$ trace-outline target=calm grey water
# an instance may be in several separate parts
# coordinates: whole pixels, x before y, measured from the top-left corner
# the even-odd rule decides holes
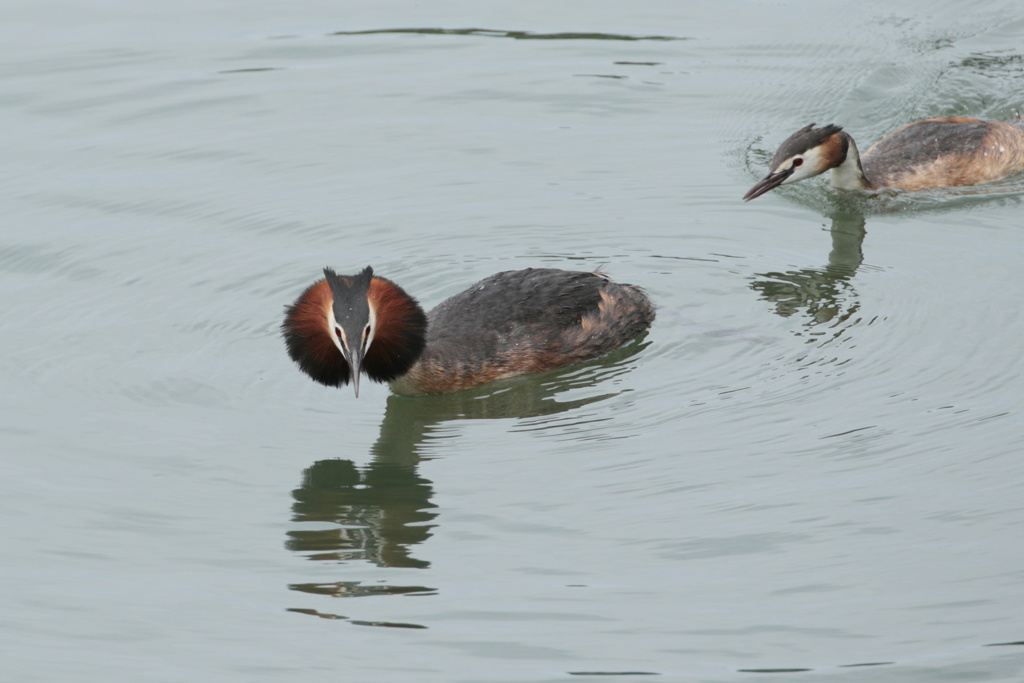
[[[842,196],[817,180],[741,203],[778,141],[809,122],[843,124],[864,146],[897,125],[935,114],[1010,118],[1024,103],[1024,5],[1016,1],[955,2],[723,3],[448,2],[138,3],[58,0],[6,6],[0,29],[0,99],[4,124],[0,432],[3,527],[0,678],[12,681],[746,681],[1020,681],[1024,675],[1024,361],[1022,182],[922,195]],[[370,264],[430,305],[497,270],[541,265],[602,270],[648,288],[660,317],[645,341],[592,364],[451,396],[405,399],[368,384],[360,397],[312,384],[289,363],[276,332],[284,306],[328,264],[347,272]]]

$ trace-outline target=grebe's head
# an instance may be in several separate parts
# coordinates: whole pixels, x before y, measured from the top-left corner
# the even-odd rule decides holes
[[[426,317],[416,300],[391,281],[374,275],[372,268],[368,267],[356,275],[340,275],[330,268],[324,268],[325,279],[312,284],[287,310],[282,329],[289,355],[312,380],[326,385],[340,387],[351,381],[358,398],[360,373],[364,373],[373,381],[386,382],[405,374],[421,354],[425,345]]]
[[[830,169],[837,167],[845,161],[848,148],[848,138],[841,127],[831,124],[818,128],[810,124],[789,137],[780,145],[771,162],[768,174],[757,183],[744,195],[743,200],[748,201],[760,196],[781,185],[795,182],[821,174]]]
[[[351,380],[358,398],[359,380],[364,358],[372,343],[376,329],[376,315],[368,300],[369,288],[373,275],[372,268],[368,266],[360,273],[350,276],[341,276],[328,267],[324,269],[325,278],[332,295],[332,304],[327,311],[327,322],[331,340],[346,362],[350,371]]]

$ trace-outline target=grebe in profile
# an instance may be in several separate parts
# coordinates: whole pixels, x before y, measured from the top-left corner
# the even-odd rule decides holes
[[[986,121],[963,117],[941,117],[921,120],[898,129],[874,144],[861,157],[853,138],[839,127],[832,124],[818,128],[812,124],[796,132],[782,143],[772,159],[768,174],[748,191],[742,200],[749,201],[781,185],[795,182],[821,174],[831,169],[831,183],[835,188],[869,190],[892,188],[906,190],[975,185],[993,181],[1024,170],[1024,130],[1021,122]]]
[[[309,286],[287,310],[282,330],[290,357],[316,382],[340,388],[351,381],[358,397],[360,372],[377,382],[388,382],[397,394],[433,394],[455,391],[502,378],[545,371],[597,357],[616,349],[643,334],[655,317],[654,307],[642,289],[634,285],[614,283],[601,274],[550,269],[530,269],[497,273],[444,301],[425,315],[417,301],[392,281],[376,276],[369,266],[357,275],[339,275],[329,267],[324,269],[325,278]]]

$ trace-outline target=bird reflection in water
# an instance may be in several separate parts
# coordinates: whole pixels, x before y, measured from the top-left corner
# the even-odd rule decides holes
[[[503,380],[467,390],[428,397],[389,396],[377,440],[371,449],[372,460],[364,466],[347,459],[319,459],[303,472],[301,485],[293,491],[292,521],[300,525],[287,533],[286,547],[312,560],[349,564],[363,563],[392,568],[427,568],[431,562],[414,554],[415,547],[428,539],[437,525],[436,505],[432,501],[435,484],[417,471],[420,460],[439,456],[445,448],[442,440],[452,438],[451,430],[442,428],[446,423],[468,419],[534,418],[559,415],[620,394],[621,390],[595,394],[585,391],[631,370],[633,358],[649,344],[639,339],[602,358],[543,374]],[[340,597],[435,593],[436,589],[424,586],[400,586],[354,581],[291,584],[288,588],[307,594]],[[558,395],[573,389],[589,395],[571,400],[558,400]],[[346,618],[305,608],[292,611],[328,618]],[[531,428],[544,429],[548,421],[532,421]],[[383,626],[416,627],[408,624],[371,624]]]
[[[857,214],[841,214],[833,217],[831,234],[832,246],[827,265],[820,269],[808,268],[793,271],[760,273],[750,284],[751,289],[759,293],[763,300],[774,303],[776,314],[787,318],[805,309],[808,320],[805,327],[812,328],[827,323],[844,328],[855,322],[860,306],[857,294],[850,281],[863,263],[862,243],[866,233],[864,216]]]

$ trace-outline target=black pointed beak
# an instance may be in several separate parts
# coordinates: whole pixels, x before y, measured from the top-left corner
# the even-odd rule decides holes
[[[795,169],[791,168],[786,170],[770,173],[754,185],[743,197],[743,201],[747,202],[766,193],[779,186],[788,178],[793,174]]]
[[[349,354],[344,358],[348,364],[351,374],[351,380],[354,388],[356,399],[359,395],[359,387],[360,383],[361,367],[363,359],[363,354],[361,349],[357,349]]]

